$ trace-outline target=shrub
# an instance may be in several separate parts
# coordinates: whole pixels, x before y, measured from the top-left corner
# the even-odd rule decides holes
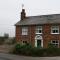
[[[28,55],[32,47],[30,44],[23,45],[17,44],[16,44],[14,49],[13,52],[14,53],[18,54],[22,54],[25,55],[23,54]]]
[[[22,55],[35,56],[60,56],[60,48],[53,48],[55,47],[51,48],[53,47],[47,48],[41,48],[33,47],[29,44],[24,45],[16,44],[14,49],[13,52],[13,53]]]
[[[4,41],[4,39],[5,38],[0,36],[0,45],[4,44],[5,39]]]
[[[57,48],[57,47],[50,43],[48,43],[48,48]]]

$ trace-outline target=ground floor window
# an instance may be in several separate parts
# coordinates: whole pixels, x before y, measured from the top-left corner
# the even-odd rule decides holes
[[[27,44],[27,41],[23,41],[23,43],[22,41],[23,45]]]
[[[55,47],[59,47],[59,40],[51,40],[51,44]]]

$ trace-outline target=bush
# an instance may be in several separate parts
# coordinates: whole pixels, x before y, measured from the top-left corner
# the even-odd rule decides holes
[[[38,48],[34,47],[34,48],[29,44],[24,45],[16,44],[14,49],[13,52],[13,53],[21,55],[36,56],[60,56],[60,48],[53,48],[55,47],[51,48]]]
[[[57,47],[50,43],[48,44],[48,48],[57,48]]]
[[[0,36],[0,45],[4,44],[5,39],[4,41],[4,39],[5,38]]]
[[[14,49],[13,52],[14,53],[18,54],[22,54],[25,55],[23,54],[28,55],[32,47],[30,44],[23,45],[17,44],[16,44]]]

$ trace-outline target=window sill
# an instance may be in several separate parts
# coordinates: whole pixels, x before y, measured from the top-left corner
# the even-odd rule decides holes
[[[35,33],[38,34],[43,34],[41,33]]]
[[[28,35],[23,35],[22,33],[22,36],[26,36]]]
[[[60,34],[58,33],[50,33],[53,34]]]

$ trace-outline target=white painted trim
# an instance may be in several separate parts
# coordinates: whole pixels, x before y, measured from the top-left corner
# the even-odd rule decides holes
[[[43,47],[43,40],[41,40],[41,47]]]
[[[37,40],[35,40],[35,47],[37,47]]]
[[[53,34],[60,34],[58,33],[50,33]]]
[[[54,26],[52,26],[51,29],[51,34],[59,34],[59,26]],[[53,33],[52,29],[53,30],[56,30],[56,27],[57,27],[58,33]],[[52,28],[54,27],[54,29]]]
[[[38,34],[43,34],[41,33],[35,33]]]
[[[38,39],[41,40],[41,47],[43,47],[43,41],[42,36],[38,35],[35,37],[35,47],[37,47],[37,41]]]
[[[59,47],[59,40],[51,40],[51,43],[53,44],[58,44],[58,49]],[[58,43],[55,42],[55,43],[52,42],[53,41],[58,41]]]

